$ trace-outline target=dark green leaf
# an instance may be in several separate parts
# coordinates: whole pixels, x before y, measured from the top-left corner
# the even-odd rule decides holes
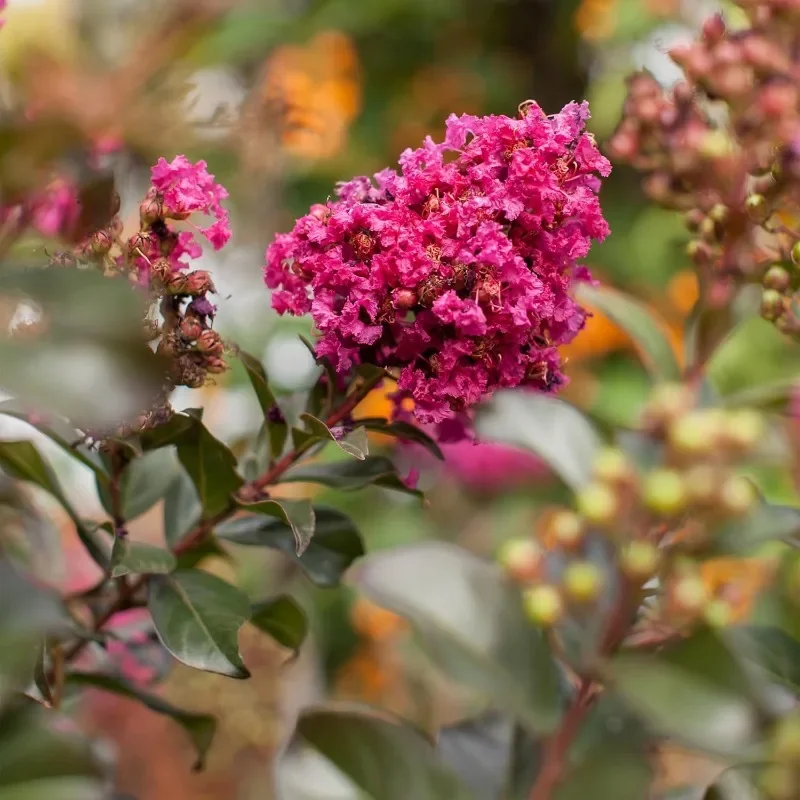
[[[205,538],[197,545],[179,555],[178,560],[178,569],[191,569],[197,566],[207,558],[219,558],[226,561],[230,561],[231,557],[229,553],[221,547],[218,541],[213,537],[210,536]]]
[[[260,603],[254,604],[251,611],[251,623],[274,639],[285,648],[295,651],[299,650],[307,634],[308,623],[305,613],[295,600],[288,596],[280,596]]]
[[[621,653],[608,664],[608,675],[613,680],[616,689],[630,707],[662,734],[675,737],[700,748],[726,755],[745,752],[758,741],[760,714],[755,688],[740,662],[719,634],[706,630],[701,630],[684,640],[657,653]]]
[[[471,800],[471,796],[453,775],[438,762],[432,746],[417,730],[400,724],[392,719],[361,711],[345,711],[339,712],[320,710],[305,713],[298,722],[296,736],[326,758],[372,800]]]
[[[240,655],[238,645],[238,631],[250,617],[250,604],[246,594],[217,577],[197,570],[182,570],[167,576],[151,578],[148,584],[149,592],[148,605],[159,639],[176,659],[192,667],[237,678],[250,677]]]
[[[511,718],[497,712],[491,712],[480,717],[466,720],[442,729],[437,739],[437,749],[440,760],[454,772],[477,800],[506,800],[506,791],[514,754],[513,750],[515,727]]]
[[[305,430],[296,428],[292,429],[293,442],[296,448],[302,448],[316,441],[332,441],[344,452],[360,460],[364,460],[368,452],[368,444],[365,429],[360,427],[339,438],[328,427],[325,423],[308,413],[304,413],[299,416],[305,426]]]
[[[15,400],[0,402],[0,414],[20,420],[30,425],[51,440],[69,455],[93,471],[99,481],[108,481],[108,474],[98,454],[84,446],[75,444],[81,437],[76,430],[67,423],[55,417],[45,420],[38,419],[36,415],[28,413],[21,409]]]
[[[165,539],[168,545],[173,546],[183,538],[200,520],[202,516],[202,507],[192,480],[185,471],[181,470],[177,479],[171,483],[164,497],[164,507],[163,511]]]
[[[351,519],[339,511],[318,506],[315,510],[316,524],[314,537],[302,556],[297,556],[295,539],[291,528],[283,521],[255,515],[237,518],[217,527],[217,532],[220,537],[235,544],[270,547],[281,551],[289,556],[302,567],[313,582],[326,588],[337,585],[346,569],[358,558],[364,554],[364,548],[360,533]]]
[[[582,283],[577,287],[576,298],[580,303],[588,305],[602,313],[629,335],[644,365],[654,378],[665,381],[678,381],[681,376],[681,370],[668,337],[666,322],[654,316],[653,312],[640,302],[614,289]]]
[[[149,510],[154,505],[165,497],[172,485],[181,475],[181,467],[174,449],[170,447],[148,452],[128,463],[122,472],[120,479],[121,515],[124,520],[132,520]],[[98,493],[105,509],[110,515],[114,515],[110,489],[107,484],[98,481]]]
[[[356,424],[374,432],[393,437],[403,441],[419,444],[438,459],[443,460],[444,456],[437,442],[420,428],[407,422],[399,421],[391,421],[381,418],[364,418],[356,420]]]
[[[27,800],[67,800],[87,800],[104,796],[99,790],[104,776],[102,768],[92,753],[89,742],[73,734],[55,730],[39,709],[22,708],[5,710],[0,721],[0,799],[23,798]],[[87,788],[87,794],[79,795],[73,791],[77,785]],[[53,793],[44,793],[48,789]]]
[[[167,716],[183,727],[189,736],[197,752],[197,760],[193,767],[196,772],[203,769],[206,756],[213,740],[217,724],[215,718],[211,715],[189,712],[171,705],[160,697],[143,691],[133,684],[121,678],[77,671],[67,675],[67,683],[79,687],[91,687],[122,696],[138,701],[153,712]]]
[[[449,676],[486,696],[495,705],[514,714],[538,732],[551,732],[558,723],[561,711],[561,697],[559,676],[547,642],[541,632],[525,620],[519,592],[505,580],[500,570],[455,546],[437,542],[426,542],[367,556],[354,576],[355,585],[377,604],[410,619],[421,635],[427,652]]]
[[[579,764],[569,770],[565,779],[557,788],[554,794],[554,800],[586,800],[590,798],[607,798],[615,800],[643,800],[648,797],[653,780],[653,770],[646,757],[640,748],[625,746],[611,738],[611,741],[601,742],[587,754]]]
[[[562,479],[570,488],[579,489],[590,481],[593,458],[602,443],[599,436],[590,423],[578,410],[568,404],[549,395],[512,391],[500,391],[495,394],[487,407],[479,411],[476,423],[476,430],[480,438],[487,441],[495,441],[531,450],[540,456]]]
[[[394,464],[388,458],[381,456],[370,456],[361,461],[343,460],[321,464],[311,464],[298,466],[287,472],[283,478],[283,482],[301,482],[318,483],[337,490],[352,491],[374,485],[418,495],[418,491],[405,485],[397,474]]]
[[[78,516],[65,494],[50,466],[46,463],[34,445],[28,441],[0,441],[0,467],[13,478],[34,483],[56,498],[75,524],[78,535],[89,553],[98,564],[105,568],[108,562],[107,552],[102,543],[93,535],[91,530]]]
[[[249,353],[239,350],[238,355],[246,370],[248,377],[255,392],[265,420],[271,445],[271,450],[273,457],[279,456],[283,449],[288,433],[288,427],[285,421],[275,421],[268,419],[270,412],[279,408],[275,397],[269,386],[267,375],[261,362]]]
[[[244,481],[236,470],[236,458],[229,448],[213,436],[194,414],[175,414],[169,422],[148,433],[142,442],[148,450],[173,444],[177,447],[178,458],[193,482],[206,516],[213,516],[231,506],[232,496],[242,485]]]
[[[294,537],[296,554],[300,556],[306,551],[314,535],[315,529],[315,511],[308,500],[293,501],[287,500],[265,500],[257,503],[240,503],[241,508],[253,514],[261,514],[281,520],[290,528]]]
[[[780,628],[753,625],[735,629],[731,632],[738,638],[743,639],[744,646],[742,654],[753,661],[775,679],[790,688],[795,692],[800,692],[800,642]]]
[[[110,569],[110,577],[115,578],[130,574],[166,574],[175,569],[177,563],[174,555],[167,550],[145,543],[132,541],[127,537],[117,537],[113,546]]]
[[[742,553],[753,550],[769,540],[781,540],[789,542],[800,542],[800,509],[761,502],[747,517],[733,520],[723,525],[714,538],[713,546],[715,551],[726,553]]]

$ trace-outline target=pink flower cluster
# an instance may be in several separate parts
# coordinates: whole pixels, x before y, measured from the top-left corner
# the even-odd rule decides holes
[[[151,187],[140,206],[142,231],[130,240],[142,255],[139,266],[143,273],[147,273],[151,264],[165,258],[173,271],[181,271],[189,266],[182,258],[196,259],[203,253],[191,230],[175,231],[166,224],[166,220],[187,221],[193,214],[203,214],[215,219],[212,224],[202,227],[191,222],[187,223],[207,238],[216,251],[220,249],[230,240],[231,230],[228,213],[220,203],[229,196],[227,190],[214,180],[214,175],[208,173],[206,161],[201,160],[193,164],[183,155],[178,155],[169,163],[162,157],[151,169]]]
[[[267,251],[265,277],[278,313],[311,314],[320,334],[316,354],[329,360],[339,374],[347,374],[361,362],[392,368],[399,372],[397,403],[412,397],[415,417],[425,424],[451,420],[499,387],[527,386],[547,391],[563,383],[557,346],[570,341],[584,325],[585,313],[568,294],[572,279],[589,279],[587,270],[576,267],[576,260],[587,255],[592,239],[603,240],[609,231],[597,198],[601,176],[608,176],[611,167],[584,129],[589,106],[573,103],[549,118],[534,102],[521,107],[520,118],[450,116],[443,144],[428,137],[421,148],[402,153],[399,172],[387,168],[371,180],[359,177],[338,187],[338,200],[313,207],[289,233],[278,235]]]

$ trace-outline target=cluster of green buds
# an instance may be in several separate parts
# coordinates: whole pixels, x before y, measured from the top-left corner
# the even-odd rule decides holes
[[[756,411],[697,407],[695,393],[686,386],[664,384],[655,389],[643,413],[641,435],[649,453],[647,469],[618,446],[601,449],[594,457],[591,480],[576,493],[574,509],[562,509],[547,515],[535,538],[506,541],[497,558],[511,577],[524,586],[526,610],[531,620],[546,627],[558,623],[569,610],[597,603],[610,576],[590,555],[589,540],[600,538],[612,552],[619,578],[638,590],[651,585],[657,587],[658,602],[649,607],[649,620],[678,629],[701,621],[724,625],[733,615],[727,599],[731,581],[711,575],[705,567],[718,528],[749,514],[759,500],[753,484],[738,471],[754,453],[764,432],[764,422]],[[557,555],[558,569],[551,568],[550,555]]]

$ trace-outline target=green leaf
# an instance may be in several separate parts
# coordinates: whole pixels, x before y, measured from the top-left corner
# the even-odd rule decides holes
[[[282,520],[253,515],[234,519],[217,527],[217,534],[226,541],[241,545],[270,547],[286,554],[302,567],[312,581],[319,586],[330,587],[338,584],[344,571],[358,558],[364,554],[364,546],[360,533],[351,519],[338,510],[318,506],[315,510],[316,523],[315,534],[308,547],[300,557],[296,552],[296,542],[291,528]]]
[[[108,555],[106,550],[86,524],[80,519],[64,492],[51,468],[44,460],[35,446],[29,441],[0,441],[0,467],[11,477],[36,484],[49,493],[59,502],[75,524],[80,539],[96,563],[105,568],[108,562]]]
[[[265,500],[255,503],[239,503],[240,508],[253,514],[261,514],[281,520],[291,529],[295,542],[295,552],[299,557],[306,551],[315,533],[315,514],[310,502],[306,500],[291,501],[287,500]]]
[[[165,369],[164,360],[149,349],[142,336],[141,321],[146,313],[145,296],[133,291],[125,279],[109,279],[92,270],[45,268],[18,270],[7,268],[0,273],[0,293],[35,302],[48,322],[46,332],[35,339],[0,339],[0,361],[3,365],[2,388],[16,399],[22,406],[65,418],[86,429],[113,427],[139,413],[159,390]]]
[[[150,432],[143,439],[143,443],[148,450],[173,444],[177,447],[178,458],[193,482],[206,516],[213,516],[228,508],[232,502],[232,495],[245,483],[236,470],[236,458],[229,448],[213,436],[196,416],[188,413],[174,415],[170,421]]]
[[[288,427],[285,422],[275,422],[268,419],[271,410],[279,408],[275,397],[269,386],[268,379],[264,368],[260,361],[245,351],[239,350],[238,355],[243,364],[256,395],[267,425],[273,458],[279,456],[283,449],[288,433]]]
[[[320,710],[305,713],[297,723],[296,737],[325,757],[372,800],[473,800],[455,776],[438,763],[432,745],[415,729],[398,723],[394,719],[363,711],[336,711]]]
[[[574,407],[549,395],[515,391],[500,391],[495,394],[489,404],[477,413],[476,431],[481,439],[498,442],[531,450],[541,457],[571,489],[580,489],[591,480],[591,466],[595,454],[602,444],[600,437],[587,419]]]
[[[224,549],[220,545],[214,536],[208,536],[195,546],[188,550],[180,554],[177,558],[179,569],[191,569],[197,566],[207,558],[218,558],[227,561],[232,561],[230,554]]]
[[[627,746],[613,739],[600,743],[587,754],[581,762],[568,771],[565,779],[558,786],[554,793],[554,800],[587,800],[587,798],[607,798],[615,800],[642,800],[650,796],[650,789],[653,782],[653,770],[641,748]]]
[[[621,653],[609,663],[607,675],[613,680],[616,690],[631,708],[654,727],[657,732],[682,740],[699,748],[724,755],[746,754],[759,740],[759,709],[753,684],[738,659],[719,634],[705,629],[657,653]]]
[[[601,312],[629,335],[645,367],[656,380],[667,381],[680,381],[681,370],[667,335],[667,327],[665,322],[657,317],[645,305],[617,290],[604,286],[593,286],[587,283],[580,283],[576,290],[576,298],[580,303],[588,305]]]
[[[307,636],[308,622],[305,613],[295,600],[288,596],[284,595],[260,603],[254,604],[251,610],[251,623],[259,629],[273,638],[284,647],[297,652]]]
[[[89,742],[73,734],[55,730],[39,709],[31,710],[28,706],[5,710],[0,720],[0,798],[7,800],[11,798],[24,798],[34,800],[77,798],[104,797],[98,791],[105,776],[101,767],[92,753]],[[62,786],[71,787],[82,785],[91,791],[81,796],[62,791]],[[53,794],[44,794],[46,788],[52,789]]]
[[[746,645],[742,654],[752,660],[772,677],[795,692],[800,692],[800,641],[778,627],[759,626],[753,625],[734,629],[731,633],[737,638],[741,638]]]
[[[168,545],[173,546],[177,543],[201,520],[203,510],[194,483],[185,470],[181,470],[177,479],[171,483],[164,497],[164,503],[163,514],[165,539]]]
[[[337,437],[328,427],[325,423],[308,413],[299,415],[307,430],[292,428],[293,442],[297,450],[317,441],[332,441],[344,452],[357,459],[364,460],[368,452],[368,445],[366,433],[363,427],[358,427],[342,437]]]
[[[465,720],[442,729],[437,737],[437,750],[440,760],[456,774],[477,800],[505,800],[510,797],[507,791],[514,758],[515,725],[510,718],[498,712],[490,712],[480,717]],[[525,754],[532,760],[534,753]]]
[[[761,502],[747,517],[726,522],[716,534],[713,543],[713,551],[723,553],[744,553],[757,548],[769,540],[782,540],[790,543],[797,542],[800,537],[800,509]]]
[[[217,577],[197,570],[180,570],[168,576],[152,577],[148,583],[149,592],[148,605],[158,635],[162,643],[175,658],[191,667],[236,678],[248,678],[249,673],[241,658],[238,646],[238,631],[250,617],[250,604],[246,594]]]
[[[108,481],[109,476],[100,458],[97,453],[81,445],[72,445],[80,438],[77,431],[70,425],[56,417],[52,417],[46,420],[40,420],[35,414],[27,413],[19,408],[19,404],[13,400],[0,402],[0,414],[14,418],[26,423],[47,437],[69,455],[93,471],[98,481],[104,482]]]
[[[132,541],[127,537],[117,537],[113,547],[110,568],[110,577],[115,578],[130,574],[166,574],[174,570],[177,564],[175,556],[167,550],[145,543]]]
[[[419,495],[418,491],[405,485],[397,474],[396,469],[391,460],[383,456],[370,456],[361,461],[342,460],[333,462],[302,465],[289,470],[282,479],[283,482],[299,482],[318,483],[333,489],[351,491],[360,489],[373,485]]]
[[[193,767],[196,772],[204,768],[206,756],[211,745],[216,731],[217,722],[212,715],[189,712],[171,705],[160,697],[143,691],[132,683],[123,679],[111,676],[75,671],[67,675],[67,684],[79,687],[91,687],[138,701],[153,712],[167,716],[183,727],[191,740],[197,753],[197,759]]]
[[[407,422],[399,421],[391,421],[381,418],[363,418],[356,420],[356,424],[374,432],[393,437],[403,441],[419,444],[438,459],[443,460],[444,456],[437,442],[420,428]]]
[[[137,518],[166,496],[172,485],[180,477],[181,467],[174,448],[170,447],[148,452],[128,463],[120,475],[120,489],[122,518],[127,521]],[[98,492],[104,508],[113,517],[113,505],[108,484],[98,481]]]
[[[500,570],[455,546],[438,542],[426,542],[369,555],[354,575],[354,584],[377,604],[408,618],[421,635],[426,650],[445,673],[487,697],[495,706],[514,714],[537,732],[550,732],[557,726],[561,712],[561,692],[558,672],[545,637],[525,619],[519,592],[505,580]]]

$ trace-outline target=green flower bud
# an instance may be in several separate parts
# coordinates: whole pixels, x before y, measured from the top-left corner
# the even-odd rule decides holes
[[[580,546],[584,538],[585,528],[583,520],[576,513],[566,510],[561,510],[554,513],[548,523],[548,533],[557,544],[568,550],[573,550]]]
[[[620,567],[625,575],[637,582],[645,582],[654,576],[658,570],[661,558],[661,553],[656,545],[648,541],[634,540],[625,545],[620,553]]]
[[[501,546],[497,554],[497,561],[514,580],[521,583],[531,582],[538,576],[543,562],[543,553],[541,548],[533,539],[515,538],[507,541]]]
[[[524,608],[528,618],[536,624],[545,627],[550,627],[558,623],[564,614],[564,604],[558,589],[550,585],[541,585],[525,590],[523,597]]]
[[[747,514],[756,504],[758,497],[753,484],[747,479],[741,476],[730,476],[722,485],[720,491],[720,503],[725,512],[734,516],[741,516]]]
[[[593,460],[593,472],[594,476],[598,481],[610,483],[615,483],[623,481],[631,475],[631,467],[627,457],[623,451],[618,448],[611,447],[607,447],[600,450]]]
[[[791,277],[788,271],[780,265],[775,264],[768,269],[763,278],[762,283],[765,288],[775,290],[781,293],[785,292],[790,287],[791,281]]]
[[[612,488],[602,483],[591,483],[582,489],[576,496],[576,504],[579,512],[589,523],[601,526],[607,526],[614,522],[619,509],[619,501],[616,493]]]
[[[602,589],[603,581],[603,573],[596,565],[588,561],[573,561],[566,567],[563,578],[564,590],[569,599],[576,603],[585,604],[590,603],[597,599]]]
[[[763,195],[759,194],[750,194],[745,201],[745,208],[751,220],[758,223],[762,223],[766,221],[770,214],[767,202]]]
[[[778,319],[785,310],[783,294],[773,289],[765,289],[762,294],[760,309],[760,313],[763,318],[770,321],[774,321]]]
[[[648,509],[661,516],[674,516],[681,513],[686,508],[687,493],[682,475],[675,470],[667,469],[658,469],[646,476],[643,487],[643,500]]]

